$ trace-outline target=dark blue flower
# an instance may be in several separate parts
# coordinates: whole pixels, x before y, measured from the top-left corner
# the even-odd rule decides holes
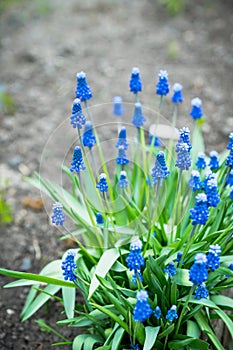
[[[119,146],[118,151],[118,157],[116,159],[116,164],[121,165],[123,166],[128,164],[129,163],[129,159],[128,159],[124,149],[124,146]]]
[[[217,180],[213,178],[208,180],[207,179],[205,186],[205,190],[207,198],[207,201],[208,207],[216,207],[217,205],[220,201],[220,197],[218,193]]]
[[[202,102],[200,98],[197,97],[193,99],[192,98],[191,103],[192,109],[190,113],[190,115],[194,120],[199,119],[203,116],[203,112],[201,106],[202,108]]]
[[[195,208],[190,209],[190,219],[194,220],[192,222],[193,225],[201,224],[199,225],[205,225],[207,220],[208,220],[209,214],[207,202],[207,198],[206,194],[202,193],[200,193],[195,197],[196,199],[196,203],[194,207]]]
[[[209,166],[211,170],[215,170],[219,168],[219,163],[218,152],[214,151],[211,151],[210,153],[210,157]]]
[[[104,220],[103,217],[101,213],[96,213],[96,223],[102,225],[100,224],[104,224]]]
[[[65,216],[62,211],[63,206],[62,205],[62,204],[58,202],[53,204],[53,214],[51,218],[53,224],[57,225],[55,226],[62,225],[63,225],[65,220]]]
[[[142,254],[142,244],[141,240],[137,239],[133,240],[130,246],[130,252],[126,259],[127,265],[130,270],[134,272],[132,279],[135,284],[137,280],[137,276],[142,282],[142,278],[141,269],[144,265],[144,258]]]
[[[164,272],[168,274],[169,277],[173,277],[176,273],[176,268],[174,264],[174,262],[171,262],[165,267]]]
[[[202,253],[199,253],[195,255],[195,259],[194,263],[191,267],[189,273],[189,280],[195,285],[201,284],[202,283],[208,279],[207,260],[207,259],[206,255]]]
[[[86,121],[86,117],[85,116],[82,112],[81,102],[79,98],[76,98],[73,102],[72,114],[70,117],[70,122],[74,129],[75,128],[81,129],[83,125],[84,125]]]
[[[65,259],[62,262],[61,268],[64,272],[63,271],[64,280],[76,281],[76,277],[74,271],[77,267],[76,262],[75,264],[74,258],[76,254],[74,251],[68,251],[68,252]]]
[[[176,260],[178,264],[180,263],[183,253],[179,251],[177,254]]]
[[[176,147],[177,157],[176,163],[175,165],[182,170],[187,170],[190,168],[191,164],[191,158],[188,144],[184,143],[179,143],[179,141]]]
[[[230,197],[229,195],[230,199],[233,199],[233,185],[231,188]]]
[[[200,175],[199,171],[195,170],[192,170],[190,179],[188,183],[190,188],[192,188],[193,193],[194,192],[200,190],[202,188],[202,184],[200,179]]]
[[[113,114],[117,116],[122,116],[124,114],[125,110],[122,104],[122,97],[118,96],[115,96],[113,99]]]
[[[150,133],[149,134],[149,145],[151,145],[154,139],[154,144],[152,144],[156,147],[158,147],[162,146],[162,142],[161,141],[158,137],[153,135]]]
[[[86,75],[83,71],[79,73],[77,73],[77,81],[76,94],[76,98],[78,98],[83,102],[92,98],[92,93],[91,89],[88,84],[86,80]]]
[[[158,181],[158,179],[166,179],[170,172],[168,170],[166,165],[164,153],[162,151],[157,154],[156,159],[155,165],[153,169],[151,174],[152,182],[153,185],[156,185]]]
[[[210,245],[209,251],[207,257],[207,265],[210,270],[211,268],[211,271],[215,271],[220,265],[220,261],[221,247],[217,244],[215,245]]]
[[[181,84],[177,83],[175,83],[172,88],[174,93],[171,99],[173,103],[182,103],[183,101],[183,97],[182,92],[183,86]]]
[[[206,286],[204,282],[202,283],[196,288],[194,298],[199,300],[203,298],[207,298],[209,294],[208,289],[207,290]]]
[[[226,185],[229,185],[231,188],[233,185],[233,170],[231,170],[228,176],[226,181]]]
[[[142,106],[140,102],[136,102],[138,103],[135,103],[134,114],[132,118],[132,122],[134,126],[138,128],[139,127],[143,126],[146,121],[146,119],[142,113]]]
[[[171,322],[173,322],[173,320],[178,318],[177,309],[177,308],[174,304],[168,311],[166,315],[166,319]]]
[[[150,317],[153,311],[152,310],[148,301],[149,296],[148,295],[147,291],[143,290],[137,292],[136,299],[137,299],[135,308],[134,309],[134,316],[133,314],[134,321],[139,321],[143,322]]]
[[[94,135],[91,121],[87,121],[84,128],[84,134],[83,132],[82,142],[85,147],[87,147],[91,148],[96,144],[96,140],[95,135]]]
[[[233,148],[233,133],[232,131],[229,135],[229,137],[230,141],[228,142],[227,149],[231,150],[232,152]]]
[[[126,171],[122,170],[120,174],[120,177],[118,182],[118,186],[123,189],[124,188],[128,187],[128,183]]]
[[[79,173],[81,170],[85,170],[85,167],[82,154],[81,148],[78,145],[74,150],[73,159],[72,159],[70,171],[73,172]]]
[[[161,310],[159,306],[156,306],[155,310],[154,311],[154,315],[156,319],[160,319],[161,317]]]
[[[170,91],[170,87],[168,81],[168,74],[166,70],[160,70],[159,75],[158,73],[159,80],[156,86],[156,94],[166,96],[169,92]]]
[[[231,150],[229,155],[227,157],[226,162],[226,166],[231,167],[233,167],[233,150]]]
[[[140,72],[139,68],[135,67],[133,67],[131,73],[131,78],[129,83],[130,91],[134,93],[135,94],[142,90],[142,81],[140,76]]]
[[[103,173],[101,173],[99,177],[99,181],[97,185],[96,184],[96,188],[98,188],[100,192],[107,192],[108,190],[108,186],[106,178],[106,175]]]
[[[205,169],[206,166],[205,155],[203,152],[199,152],[198,155],[198,156],[197,160],[195,164],[197,167],[197,168],[201,170],[201,169]]]
[[[189,128],[185,127],[183,127],[183,128],[179,130],[179,139],[177,145],[181,143],[186,143],[188,146],[189,147],[188,151],[190,151],[192,148],[192,146],[189,138],[190,132]]]
[[[124,127],[122,127],[120,131],[118,136],[118,140],[115,146],[117,148],[118,148],[123,146],[125,151],[128,149],[128,145],[126,135],[126,128]]]

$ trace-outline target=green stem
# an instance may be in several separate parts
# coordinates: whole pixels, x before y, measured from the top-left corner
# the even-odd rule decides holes
[[[184,305],[182,309],[181,313],[178,319],[177,326],[175,331],[175,335],[178,334],[179,330],[182,320],[183,317],[189,302],[192,295],[194,291],[195,287],[194,284],[191,288]]]
[[[171,243],[173,242],[174,238],[174,231],[175,223],[177,216],[177,206],[179,205],[180,199],[180,192],[181,184],[182,174],[182,170],[181,168],[178,175],[178,179],[176,191],[174,204],[172,214],[172,221],[171,238],[170,236]]]

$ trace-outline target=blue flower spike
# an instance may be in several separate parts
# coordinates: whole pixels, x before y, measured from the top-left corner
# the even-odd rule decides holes
[[[162,151],[157,154],[154,169],[153,167],[151,175],[152,181],[152,185],[155,186],[158,182],[159,179],[166,179],[167,177],[170,173],[167,168],[165,159],[164,152],[163,153]]]
[[[118,183],[119,188],[123,189],[128,187],[128,183],[126,170],[125,172],[123,169],[120,173],[120,177]]]
[[[207,298],[209,295],[208,288],[207,290],[206,286],[204,282],[202,283],[196,288],[194,298],[199,300],[203,298]]]
[[[208,164],[211,170],[214,171],[212,170],[217,170],[219,167],[219,161],[218,152],[216,151],[211,151],[210,154],[210,159],[209,164]]]
[[[204,152],[200,152],[199,151],[197,160],[195,164],[198,169],[201,170],[206,168],[205,152],[204,154]]]
[[[125,151],[127,150],[129,145],[128,145],[127,141],[126,128],[124,127],[122,127],[120,131],[118,136],[118,140],[115,146],[117,148],[124,146],[123,147]]]
[[[179,143],[179,141],[176,147],[177,157],[177,158],[175,166],[182,170],[187,170],[190,168],[191,164],[191,158],[189,149],[189,145],[186,143]]]
[[[165,96],[169,93],[170,89],[170,87],[168,81],[168,74],[166,70],[160,70],[158,76],[159,79],[157,84],[156,85],[156,94],[163,96]]]
[[[231,151],[233,150],[233,133],[232,131],[229,135],[229,137],[230,141],[228,142],[227,149]]]
[[[172,322],[176,319],[178,318],[177,310],[177,306],[176,305],[172,305],[172,306],[168,311],[166,315],[166,319],[171,322]]]
[[[184,143],[186,143],[188,146],[188,151],[190,152],[192,148],[192,146],[189,138],[190,132],[189,128],[187,127],[183,127],[183,128],[179,130],[179,139],[177,143],[176,148],[179,144]],[[176,151],[178,151],[177,148]]]
[[[191,101],[192,111],[191,109],[190,116],[195,120],[199,119],[203,116],[202,105],[202,100],[200,98],[196,97],[197,98],[193,98]]]
[[[216,207],[220,201],[220,197],[218,193],[218,186],[216,178],[216,176],[214,177],[212,176],[216,174],[212,174],[208,176],[205,182],[205,190],[207,198],[207,201],[208,207]]]
[[[104,193],[108,191],[108,186],[106,178],[106,174],[105,173],[101,173],[99,177],[99,180],[96,186],[97,190],[98,188],[100,192]]]
[[[156,319],[160,319],[161,317],[161,310],[159,306],[156,306],[155,310],[154,311],[154,315]]]
[[[76,279],[75,272],[75,268],[76,270],[77,266],[74,260],[76,253],[73,251],[68,251],[68,252],[65,258],[62,262],[61,268],[64,272],[63,271],[64,280],[75,281]]]
[[[168,274],[169,277],[171,277],[175,276],[176,272],[176,268],[174,264],[174,262],[171,262],[165,267],[164,272]]]
[[[76,172],[78,174],[81,170],[85,170],[85,167],[83,158],[81,149],[78,145],[76,148],[75,146],[73,157],[71,164],[70,172]]]
[[[62,204],[58,202],[57,202],[53,204],[53,214],[51,218],[53,224],[57,226],[61,225],[62,226],[63,226],[65,219],[65,215],[64,215],[62,210],[63,208]]]
[[[104,224],[104,220],[102,214],[98,212],[97,214],[96,212],[96,224],[99,225],[103,225]]]
[[[199,253],[195,255],[194,263],[191,267],[189,273],[189,279],[194,285],[198,285],[202,283],[208,279],[207,260],[207,259],[206,255],[202,253]]]
[[[217,244],[215,245],[210,245],[209,251],[207,255],[207,262],[208,268],[212,271],[214,271],[220,267],[220,261],[221,247]]]
[[[123,167],[129,163],[129,159],[128,159],[125,151],[125,147],[123,145],[118,147],[118,157],[116,159],[116,164],[121,165]]]
[[[142,254],[142,243],[140,239],[136,238],[131,243],[130,248],[130,252],[126,259],[127,265],[131,272],[132,271],[133,271],[133,275],[132,280],[136,285],[137,279],[138,277],[141,282],[142,280],[141,268],[144,266],[144,258]]]
[[[82,101],[78,98],[77,98],[73,101],[72,114],[70,117],[70,122],[74,129],[75,128],[81,129],[84,124],[85,124],[86,120],[86,118],[82,111],[81,102]]]
[[[159,147],[162,146],[162,143],[160,139],[158,138],[160,137],[155,136],[150,133],[149,134],[149,145],[153,144],[151,143],[154,142],[153,146],[155,147]]]
[[[190,188],[191,188],[193,192],[201,190],[202,186],[202,181],[201,183],[200,175],[199,171],[195,170],[192,170],[191,172],[191,176],[188,184]]]
[[[130,91],[136,94],[141,91],[142,91],[142,81],[140,75],[140,71],[138,67],[133,67],[135,68],[132,68],[130,81],[129,83]]]
[[[93,129],[91,121],[87,121],[85,124],[84,131],[82,139],[83,146],[88,147],[90,149],[96,144],[96,140],[95,136],[93,132]]]
[[[118,117],[120,117],[124,114],[125,110],[122,103],[123,102],[122,97],[118,96],[115,96],[113,99],[113,114]]]
[[[226,181],[226,185],[229,185],[231,188],[233,185],[233,170],[231,170],[228,176]]]
[[[190,209],[190,219],[192,219],[192,225],[198,225],[196,224],[205,225],[208,219],[209,215],[208,207],[207,198],[206,194],[202,193],[200,193],[195,197],[196,199],[196,203],[194,207],[195,208]]]
[[[134,309],[134,313],[133,317],[136,322],[138,321],[143,322],[147,320],[151,315],[153,311],[151,308],[149,303],[148,300],[149,297],[147,291],[143,290],[141,290],[137,292],[136,296],[137,302],[136,300],[136,305]]]
[[[92,98],[92,93],[91,89],[88,84],[86,80],[86,75],[83,71],[78,73],[77,74],[77,81],[76,94],[76,98],[78,98],[82,101],[80,102],[84,102]]]
[[[182,103],[183,101],[183,97],[182,92],[183,86],[179,83],[175,83],[172,88],[173,90],[173,95],[171,99],[173,103],[178,104],[178,103]]]
[[[134,109],[134,114],[132,118],[132,124],[136,127],[138,128],[144,125],[146,121],[146,119],[143,114],[142,111],[142,106],[140,102],[136,102],[134,106],[135,106]]]

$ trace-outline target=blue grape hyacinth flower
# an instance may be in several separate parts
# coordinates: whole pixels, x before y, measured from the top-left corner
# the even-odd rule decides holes
[[[177,306],[176,305],[172,305],[172,306],[168,311],[166,315],[166,319],[171,322],[172,322],[176,319],[178,318],[177,310]]]
[[[72,159],[70,171],[73,172],[79,173],[81,170],[85,170],[85,167],[83,158],[81,149],[78,145],[74,150],[73,159]]]
[[[190,219],[192,219],[192,225],[198,225],[196,224],[205,225],[208,219],[209,215],[207,200],[207,198],[206,194],[202,193],[200,193],[195,197],[196,199],[196,203],[194,207],[195,208],[190,209]]]
[[[142,91],[142,81],[140,75],[140,71],[138,67],[133,67],[135,68],[132,68],[130,81],[129,83],[130,91],[136,94],[141,91]]]
[[[177,254],[176,260],[178,264],[178,266],[180,262],[183,254],[180,250]]]
[[[178,104],[178,103],[182,103],[183,101],[183,97],[182,92],[183,86],[179,83],[175,83],[172,88],[174,93],[173,94],[172,98],[171,99],[172,102]]]
[[[86,118],[82,111],[81,102],[82,101],[78,98],[77,98],[73,101],[72,114],[70,117],[70,122],[74,129],[75,128],[81,129],[84,124],[85,124],[86,120]]]
[[[160,319],[161,317],[161,310],[159,306],[156,306],[156,307],[153,314],[154,314],[154,315],[156,319]]]
[[[225,165],[226,163],[226,167],[227,166],[231,168],[233,167],[233,150],[231,150],[229,155],[227,157]]]
[[[190,132],[189,128],[188,127],[184,127],[179,130],[179,138],[177,144],[177,145],[182,143],[186,143],[188,146],[188,151],[190,152],[192,148],[192,146],[189,138]]]
[[[228,176],[226,181],[226,185],[229,185],[231,188],[233,185],[233,170],[231,170]]]
[[[206,167],[206,163],[205,156],[204,152],[200,152],[199,151],[197,160],[195,164],[196,166],[199,170],[207,168]]]
[[[190,115],[194,120],[199,119],[203,116],[202,105],[202,100],[200,98],[196,97],[197,98],[193,98],[191,101],[192,111],[191,109]]]
[[[202,283],[208,279],[207,260],[207,259],[206,255],[202,253],[199,253],[195,255],[194,263],[191,267],[189,273],[189,279],[194,285],[198,285]]]
[[[64,280],[75,281],[76,279],[75,272],[74,272],[77,267],[77,266],[74,260],[76,253],[73,251],[68,251],[68,252],[65,258],[62,262],[61,269],[62,267],[63,272]]]
[[[127,179],[127,175],[126,171],[122,170],[120,173],[120,177],[118,183],[118,187],[122,189],[126,188],[126,186],[127,188],[129,184]]]
[[[88,147],[89,147],[90,150],[96,143],[96,139],[95,136],[93,132],[93,129],[91,121],[87,121],[84,128],[84,132],[82,138],[82,140],[83,146]]]
[[[122,116],[124,114],[125,110],[122,103],[123,103],[122,97],[118,96],[115,96],[113,99],[113,114],[119,117],[120,116]]]
[[[151,176],[152,180],[152,184],[155,186],[157,183],[159,179],[166,179],[167,177],[170,173],[167,168],[165,159],[164,152],[163,153],[162,151],[157,154],[154,168],[152,170]]]
[[[207,255],[207,264],[208,268],[212,271],[214,271],[218,268],[220,267],[220,261],[221,247],[217,244],[215,245],[210,245],[209,251]]]
[[[162,146],[162,143],[160,139],[158,138],[160,137],[155,136],[150,133],[149,134],[149,145],[151,145],[153,141],[154,144],[153,145],[154,147],[158,147]]]
[[[202,181],[201,183],[200,175],[199,171],[195,170],[192,170],[190,179],[188,183],[189,187],[191,188],[193,192],[201,190],[202,186]]]
[[[133,317],[136,322],[138,321],[143,322],[147,320],[151,315],[153,311],[151,308],[149,303],[148,300],[149,297],[147,291],[143,290],[141,290],[137,292],[136,296],[137,302],[136,300],[136,305],[134,309],[134,313]]]
[[[232,131],[229,135],[229,137],[230,141],[228,142],[227,149],[232,151],[233,149],[233,133]]]
[[[208,207],[216,207],[220,201],[220,197],[218,191],[218,187],[217,180],[214,178],[210,178],[212,179],[208,179],[205,184],[205,190],[207,198],[207,201]]]
[[[169,93],[170,89],[170,87],[168,81],[168,74],[166,70],[160,70],[158,76],[159,79],[157,84],[156,85],[156,94],[160,95],[165,96]]]
[[[210,154],[210,159],[209,164],[208,164],[211,170],[214,171],[212,170],[217,170],[219,167],[219,161],[218,152],[215,151],[211,151]]]
[[[182,170],[187,170],[190,168],[191,164],[191,158],[188,144],[186,143],[180,143],[178,141],[177,147],[176,145],[177,158],[175,166]]]
[[[125,151],[127,150],[129,145],[128,145],[127,141],[126,128],[124,127],[122,127],[119,133],[117,142],[115,146],[116,148],[123,147]]]
[[[62,210],[63,208],[62,204],[58,202],[57,202],[53,204],[53,214],[51,218],[52,223],[56,225],[56,226],[63,225],[65,220],[65,215],[64,215]]]
[[[103,193],[108,191],[108,186],[106,178],[106,174],[105,173],[101,173],[99,177],[99,180],[96,186],[97,189],[99,189],[99,191]]]
[[[130,270],[134,272],[133,275],[132,280],[135,284],[137,280],[137,276],[142,282],[142,278],[141,269],[144,265],[144,258],[142,254],[142,243],[140,239],[134,239],[131,243],[130,248],[130,252],[126,259],[127,265]]]
[[[86,79],[86,75],[83,71],[78,73],[77,74],[77,81],[76,94],[76,98],[78,98],[83,102],[92,98],[92,93],[91,89],[88,84]]]
[[[118,157],[116,159],[116,164],[123,166],[127,165],[129,163],[129,159],[127,157],[126,153],[124,149],[124,146],[119,146],[118,151]]]
[[[205,283],[204,282],[202,283],[196,288],[194,298],[199,300],[203,298],[207,298],[209,294],[209,292],[207,288],[206,287]]]
[[[96,224],[100,225],[104,224],[104,220],[102,214],[100,213],[96,213]]]
[[[175,276],[176,272],[176,268],[174,264],[174,262],[171,262],[165,267],[164,272],[168,274],[169,277],[171,277]]]
[[[132,118],[132,124],[136,127],[138,128],[144,125],[146,121],[146,119],[143,114],[142,111],[142,106],[140,102],[136,102],[138,103],[135,103],[134,108],[134,114]]]

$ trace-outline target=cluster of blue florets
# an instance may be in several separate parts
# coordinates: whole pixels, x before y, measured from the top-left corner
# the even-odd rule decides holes
[[[94,135],[91,121],[87,121],[85,125],[84,132],[82,138],[82,140],[83,146],[88,147],[89,147],[90,150],[96,143],[96,140],[95,135]]]
[[[72,159],[70,171],[73,172],[79,173],[81,170],[85,170],[85,167],[83,158],[81,148],[78,146],[76,146],[74,150],[73,159]]]
[[[126,171],[122,170],[120,173],[120,177],[118,183],[119,188],[124,189],[124,188],[128,187],[129,184],[127,179],[127,175]]]
[[[75,270],[77,267],[77,266],[74,260],[76,253],[73,251],[68,251],[68,252],[65,258],[62,262],[62,263],[61,267],[63,271],[63,275],[65,280],[74,281],[76,280],[75,271]]]
[[[132,124],[136,127],[138,128],[141,127],[145,124],[146,120],[146,119],[142,112],[142,106],[140,102],[136,102],[134,106],[134,114],[132,118]]]
[[[168,274],[169,277],[171,277],[175,276],[176,272],[176,268],[174,262],[171,262],[165,267],[164,272]]]
[[[92,93],[91,89],[88,84],[86,80],[86,74],[83,72],[79,72],[81,73],[77,73],[77,83],[76,94],[76,98],[78,98],[83,102],[92,98]]]
[[[58,202],[53,204],[53,214],[51,218],[53,224],[57,225],[55,226],[63,225],[65,220],[65,216],[62,211],[63,207],[61,203]]]
[[[100,173],[98,184],[97,182],[96,188],[100,190],[99,191],[103,193],[108,192],[108,186],[106,174],[102,173],[101,175]]]
[[[190,219],[192,219],[192,224],[195,225],[199,224],[201,225],[205,225],[207,221],[209,216],[209,212],[208,207],[207,198],[206,194],[202,193],[200,193],[195,197],[196,199],[196,203],[194,207],[195,208],[190,209]]]
[[[153,168],[151,173],[152,183],[154,186],[156,185],[159,179],[166,179],[170,172],[168,170],[166,164],[164,153],[161,151],[157,154],[156,159],[156,160],[154,168]]]
[[[130,252],[126,259],[127,265],[131,272],[132,270],[133,272],[132,280],[135,284],[137,282],[137,278],[142,281],[143,278],[142,277],[141,269],[144,265],[144,258],[142,254],[142,244],[141,240],[137,239],[136,239],[131,243],[130,248]]]

